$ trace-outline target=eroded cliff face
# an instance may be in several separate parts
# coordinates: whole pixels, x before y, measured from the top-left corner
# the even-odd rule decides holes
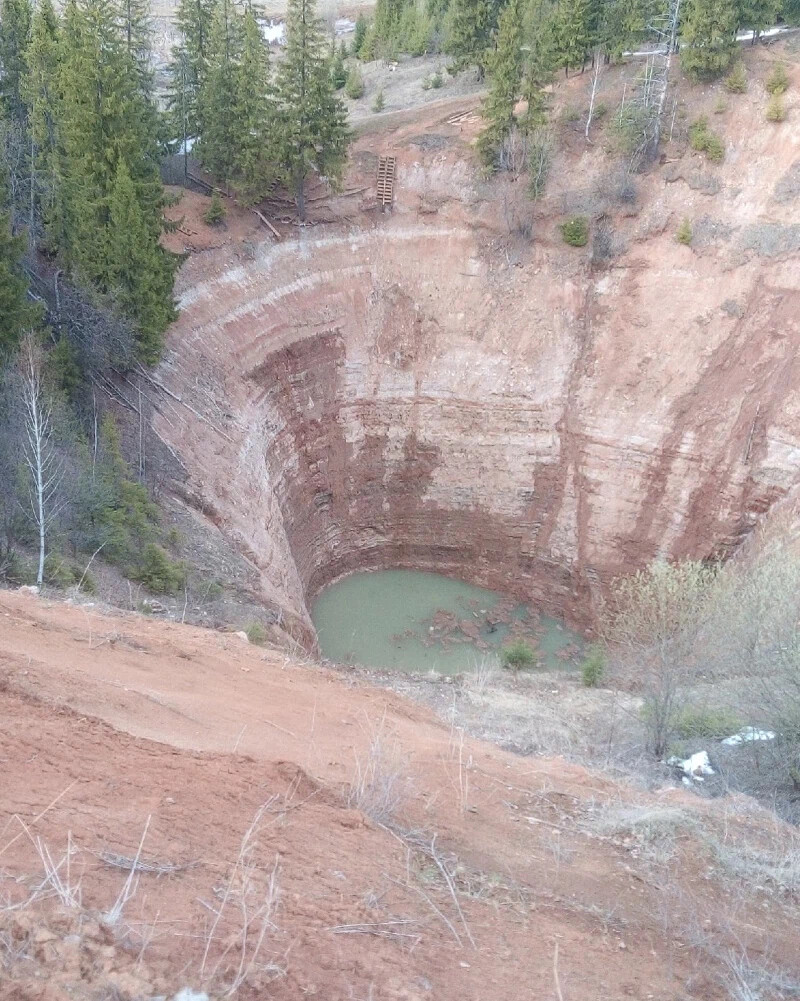
[[[182,311],[157,378],[186,404],[156,417],[156,427],[188,471],[186,495],[259,569],[263,599],[280,607],[297,634],[313,641],[306,604],[328,581],[355,569],[393,566],[435,570],[519,594],[587,625],[605,583],[659,555],[704,557],[731,547],[800,477],[800,265],[800,194],[780,195],[800,160],[800,136],[795,128],[736,125],[724,166],[711,168],[687,150],[640,181],[636,208],[607,200],[591,211],[614,247],[610,255],[564,247],[555,224],[576,200],[605,189],[610,166],[601,153],[561,154],[545,204],[523,210],[511,184],[483,185],[468,166],[465,127],[433,108],[426,122],[358,140],[348,189],[370,185],[373,153],[390,149],[398,158],[398,201],[392,214],[380,214],[363,191],[327,206],[334,220],[274,241],[225,248],[191,258],[180,275]],[[695,220],[695,246],[680,246],[673,233],[684,216]],[[517,210],[534,217],[532,241],[515,234]],[[425,154],[417,132],[438,137]]]

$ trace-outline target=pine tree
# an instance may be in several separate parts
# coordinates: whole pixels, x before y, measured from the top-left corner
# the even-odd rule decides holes
[[[21,339],[24,332],[39,320],[39,311],[27,298],[28,283],[20,266],[25,247],[25,240],[23,236],[12,236],[8,213],[0,213],[0,365],[8,359]]]
[[[244,16],[241,60],[236,73],[236,104],[235,108],[236,146],[236,182],[244,200],[250,203],[258,202],[269,190],[275,179],[275,125],[276,111],[272,93],[269,64],[269,51],[252,10],[248,9]]]
[[[22,93],[24,76],[26,72],[26,53],[30,40],[32,17],[32,8],[30,0],[2,0],[0,7],[0,100],[7,117],[17,122],[25,121],[26,108]]]
[[[447,43],[444,51],[455,58],[451,70],[458,71],[470,66],[476,66],[481,80],[484,76],[493,23],[492,8],[488,0],[452,0],[448,15],[449,19]]]
[[[173,120],[173,131],[176,138],[196,137],[200,134],[199,97],[206,75],[209,39],[213,10],[213,0],[181,0],[176,15],[176,24],[181,36],[181,43],[173,49],[173,60],[170,67],[170,79],[169,105]]]
[[[500,17],[496,48],[489,61],[490,83],[489,94],[484,104],[483,114],[487,124],[478,141],[478,149],[482,160],[488,166],[495,165],[498,147],[511,130],[514,122],[514,108],[519,95],[523,68],[522,50],[523,22],[523,0],[509,0]]]
[[[735,0],[688,0],[681,32],[682,50],[681,57],[683,66],[687,73],[697,78],[709,79],[724,73],[732,62],[735,50],[735,35],[738,19],[738,12]]]
[[[649,16],[652,12],[652,0],[612,0],[602,6],[597,42],[610,59],[619,60],[625,51],[644,41],[646,35]]]
[[[286,19],[287,41],[285,54],[278,68],[276,88],[280,106],[281,154],[279,160],[282,164],[285,178],[294,190],[299,219],[305,218],[305,181],[312,169],[334,181],[340,177],[345,161],[350,134],[344,105],[333,88],[322,25],[316,16],[314,0],[289,0]]]
[[[52,253],[57,251],[63,240],[63,185],[61,156],[58,136],[60,105],[60,87],[59,78],[61,62],[60,27],[51,0],[40,0],[34,14],[30,43],[26,55],[27,72],[24,79],[23,94],[28,112],[32,154],[31,192],[35,216],[43,229],[44,247]]]
[[[207,49],[205,77],[200,89],[199,99],[200,141],[196,149],[199,159],[210,172],[227,183],[234,175],[237,155],[236,144],[238,138],[236,124],[238,74],[237,67],[241,53],[241,24],[232,0],[216,0]]]
[[[156,363],[163,346],[163,332],[176,316],[172,296],[174,265],[169,256],[152,237],[152,228],[144,213],[125,160],[119,160],[109,206],[108,254],[109,286],[123,311],[138,318],[138,354],[148,364]]]

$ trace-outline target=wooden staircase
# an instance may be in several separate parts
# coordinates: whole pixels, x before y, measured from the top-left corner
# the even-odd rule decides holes
[[[377,172],[377,193],[378,201],[382,209],[392,205],[394,194],[394,187],[396,160],[395,156],[379,156]]]

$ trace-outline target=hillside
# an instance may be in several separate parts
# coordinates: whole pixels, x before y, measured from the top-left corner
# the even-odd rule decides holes
[[[0,801],[7,818],[0,841],[2,999],[87,999],[110,991],[125,1001],[193,988],[221,998],[242,971],[239,997],[358,999],[484,998],[488,987],[499,998],[724,999],[735,975],[753,983],[797,983],[795,835],[749,801],[733,798],[706,802],[673,788],[648,794],[556,759],[519,758],[448,728],[419,706],[340,675],[247,646],[238,637],[6,593],[1,596],[4,780]],[[136,859],[142,869],[116,914],[109,914]],[[242,840],[258,811],[261,815],[249,839]]]

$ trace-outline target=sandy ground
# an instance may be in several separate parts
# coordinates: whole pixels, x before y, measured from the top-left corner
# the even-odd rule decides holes
[[[373,999],[484,999],[488,987],[497,999],[554,998],[554,954],[564,999],[721,999],[716,951],[726,936],[738,936],[754,957],[791,967],[797,942],[794,901],[759,883],[737,887],[683,829],[661,832],[658,853],[630,832],[599,826],[599,819],[629,808],[645,815],[685,818],[729,842],[783,830],[746,802],[708,803],[675,789],[649,796],[558,760],[520,758],[442,725],[428,709],[362,682],[247,645],[239,637],[5,592],[0,595],[0,675],[2,682],[0,892],[13,905],[42,884],[43,845],[57,861],[72,846],[67,882],[80,885],[82,909],[60,907],[51,898],[0,915],[0,954],[9,970],[1,998],[88,997],[114,983],[123,999],[172,991],[183,985],[227,988],[236,979],[243,913],[255,914],[272,872],[281,890],[258,959],[239,986],[239,996],[280,998]],[[147,834],[140,858],[150,865],[115,923],[97,919],[112,906],[126,876],[112,861],[135,858],[144,827]],[[266,803],[245,867],[236,863],[245,830]],[[349,793],[355,776],[374,769],[359,805]],[[379,813],[378,793],[391,787],[392,811]],[[52,993],[38,991],[45,970]],[[369,754],[378,735],[384,751]],[[11,962],[8,940],[20,954]]]

